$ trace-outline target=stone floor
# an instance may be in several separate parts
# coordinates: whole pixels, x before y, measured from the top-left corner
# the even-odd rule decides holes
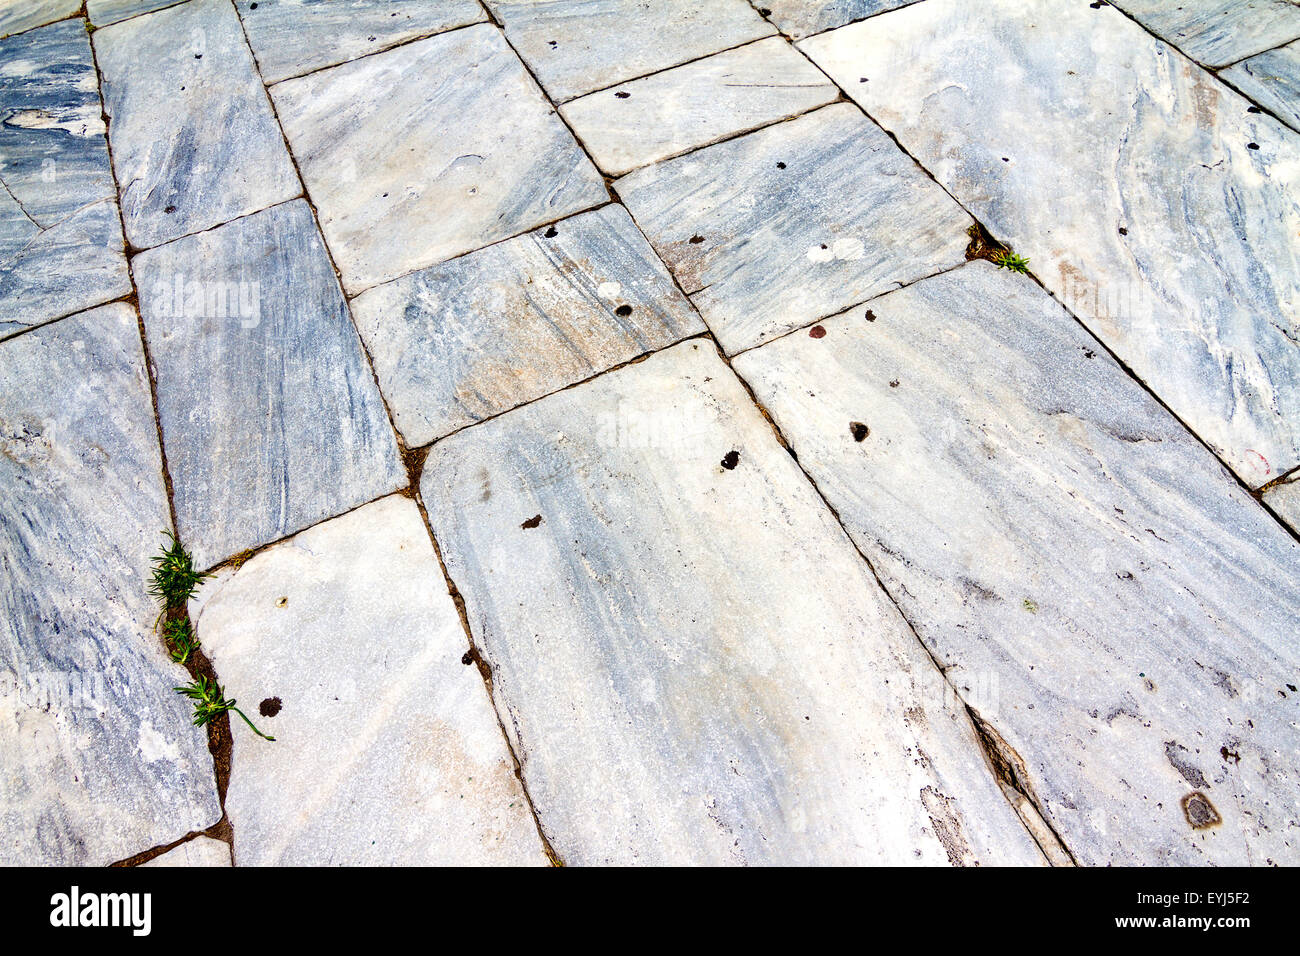
[[[0,864],[1016,864],[1298,864],[1300,849],[1300,4],[1272,0],[473,0],[0,0],[0,598]],[[275,742],[259,740],[242,720],[194,728],[146,586],[167,530],[212,574],[188,609],[212,672]],[[1029,260],[1025,275],[986,260],[1009,249]]]

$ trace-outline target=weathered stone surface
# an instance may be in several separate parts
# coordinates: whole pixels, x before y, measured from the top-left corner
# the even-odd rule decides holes
[[[91,22],[97,26],[102,26],[170,6],[178,5],[179,0],[86,0],[87,14]]]
[[[1284,122],[1300,132],[1300,41],[1253,57],[1222,71],[1220,75],[1262,106],[1274,112]]]
[[[1300,532],[1300,475],[1296,475],[1269,488],[1263,495],[1263,500],[1295,531]]]
[[[1177,4],[1164,0],[1114,0],[1115,5],[1131,14],[1149,29],[1208,67],[1220,67],[1300,37],[1300,6],[1293,0],[1178,0]]]
[[[946,710],[939,674],[814,491],[710,343],[688,342],[435,443],[424,468],[421,491],[451,576],[463,596],[477,645],[492,667],[494,692],[544,830],[567,863],[1041,863],[1043,858],[996,785],[963,710]]]
[[[4,37],[74,15],[81,8],[81,0],[0,0],[0,37]]]
[[[764,6],[770,10],[769,19],[776,23],[783,33],[796,38],[802,38],[851,23],[889,10],[905,6],[918,0],[764,0]]]
[[[149,560],[160,548],[169,519],[153,413],[135,313],[119,303],[62,320],[0,344],[0,558],[6,582],[0,592],[0,865],[104,865],[213,825],[221,816],[205,732],[191,725],[189,706],[171,688],[186,681],[185,671],[169,661],[152,627],[158,608],[147,593]]]
[[[781,37],[773,37],[569,102],[559,109],[605,173],[616,175],[827,104],[838,98],[840,90]]]
[[[83,21],[71,19],[0,41],[0,226],[0,337],[130,293],[130,286],[104,132],[95,69]]]
[[[484,0],[506,31],[507,36],[552,98],[561,102],[626,80],[693,60],[777,32],[744,0],[712,0],[707,5],[690,0],[559,0]]]
[[[487,19],[477,0],[284,0],[273,1],[235,0],[264,80],[270,83],[341,63],[409,40]]]
[[[95,31],[94,44],[103,78],[104,97],[127,237],[137,248],[146,248],[229,221],[299,195],[301,187],[247,46],[238,17],[228,0],[191,0],[187,3]]]
[[[401,487],[407,482],[385,410],[307,204],[298,200],[138,255],[132,260],[157,381],[158,407],[180,531],[200,567],[208,567],[236,553],[275,540]]]
[[[275,742],[262,741],[234,716],[232,772],[226,805],[234,830],[234,856],[239,865],[397,865],[544,864],[548,863],[480,672],[462,661],[468,643],[416,503],[394,495],[317,526],[258,555],[205,586],[196,627],[224,682],[226,691]]]
[[[1183,427],[1136,383],[1033,282],[975,263],[870,302],[873,322],[860,311],[823,323],[824,337],[796,334],[737,358],[736,369],[752,386],[912,624],[958,686],[993,678],[995,708],[978,708],[1019,757],[1048,819],[1078,860],[1090,864],[1293,864],[1300,860],[1300,755],[1296,747],[1300,547]],[[1197,830],[1206,819],[1213,805],[1221,824]],[[857,442],[852,420],[870,430]]]
[[[801,46],[1001,239],[1029,258],[1035,273],[1253,488],[1300,464],[1300,326],[1296,318],[1300,279],[1300,140],[1217,81],[1112,8],[1034,0],[989,0],[983,4],[930,0],[806,41]]]
[[[226,843],[204,836],[199,836],[147,862],[139,865],[146,867],[232,867],[231,854],[231,847]]]
[[[602,179],[493,25],[483,24],[444,34],[274,86],[271,92],[349,295],[608,200]]]
[[[876,295],[964,261],[970,218],[876,126],[847,102],[629,174],[614,183],[617,191],[727,351],[732,354]]]

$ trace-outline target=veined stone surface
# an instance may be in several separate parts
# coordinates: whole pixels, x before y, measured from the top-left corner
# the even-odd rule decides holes
[[[797,38],[801,38],[828,30],[912,3],[918,0],[763,0],[765,7],[770,10],[769,18],[787,35]]]
[[[464,597],[476,644],[492,667],[494,692],[544,831],[566,863],[1042,863],[1043,857],[999,790],[964,711],[945,709],[940,675],[847,538],[710,343],[688,342],[435,443],[424,467],[421,490],[451,577]]]
[[[971,219],[874,124],[845,102],[630,174],[616,181],[615,188],[728,353],[732,354],[901,285],[963,262]]]
[[[552,98],[561,102],[626,80],[693,60],[777,32],[744,0],[711,0],[706,4],[691,0],[548,0],[484,0],[506,30],[506,34]]]
[[[298,200],[137,255],[132,261],[157,381],[158,412],[170,470],[180,534],[200,567],[208,568],[234,554],[272,541],[402,487],[407,481],[382,402],[307,203]]]
[[[353,314],[366,344],[394,419],[408,447],[422,446],[452,431],[597,374],[613,366],[706,329],[621,205],[609,205],[372,289],[353,300]]]
[[[559,109],[605,173],[616,175],[832,102],[839,96],[839,89],[782,38],[773,37],[574,100]]]
[[[131,288],[118,218],[93,60],[83,20],[68,20],[0,41],[0,216],[0,335],[16,332],[129,293]]]
[[[1115,5],[1131,14],[1153,32],[1178,47],[1190,57],[1210,67],[1220,67],[1300,37],[1300,5],[1293,0],[1129,0],[1114,0]]]
[[[264,80],[270,83],[341,63],[412,39],[487,19],[477,0],[270,0],[235,0]]]
[[[179,0],[86,0],[87,14],[91,22],[97,26],[102,26],[170,6],[178,5]]]
[[[47,24],[74,14],[81,8],[81,0],[0,0],[0,38]]]
[[[204,836],[199,836],[147,862],[139,865],[146,867],[232,867],[231,847],[226,843]]]
[[[224,689],[275,742],[260,740],[234,715],[232,772],[226,803],[234,832],[234,856],[239,865],[408,865],[547,864],[547,860],[480,672],[462,661],[468,643],[416,503],[394,495],[317,526],[271,548],[205,586],[195,627],[225,684]]]
[[[1253,488],[1300,464],[1300,241],[1300,140],[1269,117],[1248,112],[1249,103],[1112,8],[1043,0],[928,0],[804,42],[801,46],[1001,239],[1030,260],[1033,272]]]
[[[228,0],[192,0],[184,4],[95,31],[94,45],[104,80],[104,97],[127,237],[137,248],[145,248],[212,227],[294,197],[302,191],[247,45],[237,16]]]
[[[1286,46],[1260,54],[1221,71],[1220,75],[1258,103],[1274,112],[1284,122],[1300,132],[1300,43],[1293,43]]]
[[[1297,475],[1268,489],[1263,496],[1264,501],[1279,514],[1282,518],[1291,528],[1300,533],[1300,475]]]
[[[189,705],[172,688],[186,681],[185,670],[170,662],[152,626],[159,609],[148,593],[150,558],[166,543],[160,532],[170,526],[154,417],[135,313],[117,303],[77,315],[0,344],[0,559],[6,584],[0,591],[0,865],[105,865],[212,825],[222,816],[205,732],[192,726]]]
[[[271,93],[349,295],[608,200],[608,193],[600,176],[544,98],[496,28],[485,24],[457,30],[274,86]]]
[[[1185,429],[1120,368],[1034,282],[977,262],[870,302],[872,322],[860,310],[824,323],[821,339],[798,333],[737,358],[736,363],[904,612],[958,687],[993,680],[995,708],[977,707],[1020,759],[1049,821],[1076,858],[1086,864],[1294,864],[1300,860],[1300,756],[1295,745],[1300,698],[1292,688],[1300,671],[1300,547]],[[870,430],[857,442],[853,420]]]

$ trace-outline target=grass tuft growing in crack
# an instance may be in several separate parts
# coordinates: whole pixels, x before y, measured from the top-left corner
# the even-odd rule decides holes
[[[200,583],[208,576],[194,569],[191,556],[172,532],[164,531],[164,535],[170,540],[170,545],[154,558],[149,593],[159,598],[163,605],[160,619],[170,613],[183,611]]]
[[[1008,251],[1004,251],[996,255],[992,261],[997,265],[999,269],[1004,268],[1020,274],[1027,274],[1029,259]]]
[[[188,663],[193,653],[199,649],[200,645],[187,618],[176,618],[164,622],[162,635],[172,659],[176,662],[183,665]]]
[[[269,741],[274,741],[275,737],[262,733],[236,705],[236,700],[225,698],[222,689],[215,680],[210,680],[202,675],[197,675],[192,683],[173,689],[194,701],[193,725],[204,726],[220,714],[232,711],[240,716],[257,735]]]

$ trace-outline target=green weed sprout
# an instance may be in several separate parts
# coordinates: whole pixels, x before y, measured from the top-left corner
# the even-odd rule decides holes
[[[163,605],[163,612],[183,611],[199,585],[208,575],[194,569],[191,556],[172,533],[164,531],[171,544],[154,558],[149,593],[159,598]]]
[[[193,652],[199,649],[200,644],[187,619],[183,618],[177,618],[166,622],[163,626],[163,637],[173,661],[183,665],[187,663]]]
[[[275,741],[275,737],[263,734],[237,706],[234,699],[227,700],[216,681],[211,681],[199,674],[190,684],[174,688],[175,691],[191,699],[194,703],[193,725],[204,726],[216,717],[228,711],[232,711],[239,715],[257,735],[269,741]]]
[[[993,261],[995,262],[999,269],[1004,268],[1017,273],[1024,274],[1028,274],[1028,265],[1029,259],[1013,253],[1009,251],[1005,251],[997,254]]]

